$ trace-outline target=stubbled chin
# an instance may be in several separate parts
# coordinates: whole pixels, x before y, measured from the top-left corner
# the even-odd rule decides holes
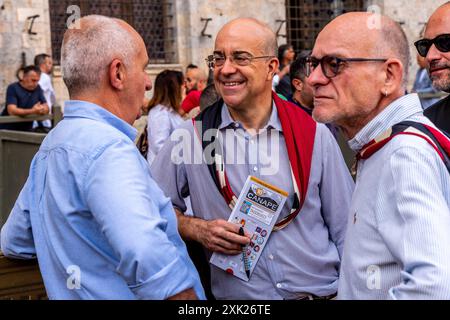
[[[315,121],[321,123],[329,123],[333,121],[333,115],[329,112],[323,107],[315,105],[314,110],[313,108],[312,116]]]

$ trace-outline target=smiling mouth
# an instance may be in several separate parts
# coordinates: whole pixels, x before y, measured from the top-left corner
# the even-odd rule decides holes
[[[244,83],[244,81],[235,81],[231,82],[231,81],[226,82],[222,81],[223,86],[229,88],[231,88],[236,87]]]

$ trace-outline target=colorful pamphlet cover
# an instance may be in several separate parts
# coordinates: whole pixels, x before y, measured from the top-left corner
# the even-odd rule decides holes
[[[236,224],[242,227],[248,233],[252,235],[251,241],[249,245],[243,247],[242,254],[231,256],[226,255],[215,252],[211,257],[210,263],[243,280],[248,281],[269,238],[287,198],[288,193],[253,176],[249,176],[228,221]]]

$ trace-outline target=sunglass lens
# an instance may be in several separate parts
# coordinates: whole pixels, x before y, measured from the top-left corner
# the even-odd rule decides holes
[[[427,39],[422,39],[424,40],[420,40],[415,43],[417,49],[420,56],[425,57],[426,57],[427,54],[429,49],[431,46],[431,41]]]
[[[450,50],[450,35],[443,35],[438,37],[437,37],[435,41],[435,44],[438,50],[442,52],[449,52]]]

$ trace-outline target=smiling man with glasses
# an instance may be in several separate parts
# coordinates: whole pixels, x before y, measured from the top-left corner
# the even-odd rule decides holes
[[[438,8],[430,18],[425,29],[424,39],[417,41],[415,45],[420,55],[426,59],[427,67],[434,87],[439,90],[450,93],[450,2],[447,3]],[[424,114],[439,128],[450,134],[450,97],[447,97],[427,109]]]
[[[313,51],[307,62],[308,81],[314,92],[314,104],[313,117],[320,122],[332,122],[341,127],[349,139],[349,145],[357,154],[355,167],[356,185],[349,214],[339,282],[338,299],[446,299],[450,298],[450,196],[450,181],[443,150],[434,150],[441,144],[429,141],[439,138],[450,145],[450,141],[422,114],[422,107],[417,94],[404,95],[409,63],[409,46],[405,35],[399,24],[384,16],[380,16],[380,28],[368,29],[368,21],[373,17],[368,13],[349,13],[340,16],[328,24],[318,35]]]
[[[211,266],[212,291],[217,299],[330,299],[336,294],[346,221],[353,184],[335,139],[324,125],[317,125],[307,113],[295,105],[280,99],[272,90],[272,80],[280,62],[275,56],[277,48],[276,34],[266,25],[256,19],[242,18],[227,23],[217,35],[213,54],[205,60],[214,73],[214,83],[221,100],[205,109],[192,123],[187,123],[180,130],[188,131],[193,151],[187,150],[186,154],[193,154],[195,143],[204,151],[202,163],[184,161],[176,165],[170,156],[177,146],[177,141],[169,141],[156,158],[152,166],[153,176],[172,201],[178,213],[179,230],[185,240],[192,240],[201,244],[209,256],[214,252],[232,256],[242,254],[242,246],[249,245],[248,249],[254,258],[260,247],[254,243],[264,243],[267,230],[255,233],[246,224],[246,235],[239,233],[241,225],[227,221],[249,174],[288,192],[289,196],[275,225],[276,229],[270,236],[248,281],[244,281],[215,266]],[[217,142],[212,163],[206,160],[211,153],[209,132],[213,132]],[[184,197],[190,195],[194,216],[190,217],[183,214],[186,209]]]

